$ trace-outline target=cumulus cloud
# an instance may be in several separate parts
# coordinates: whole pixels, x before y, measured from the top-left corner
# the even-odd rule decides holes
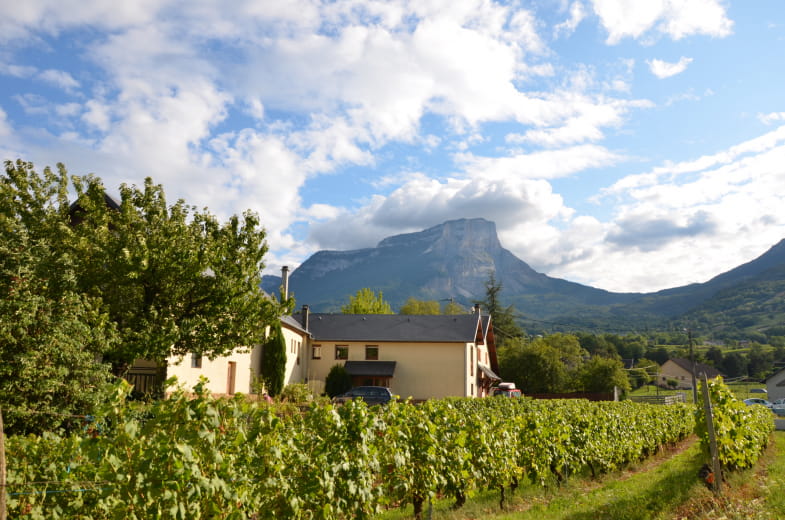
[[[650,70],[657,78],[662,79],[674,76],[683,72],[693,60],[691,58],[681,57],[678,62],[672,63],[657,59],[647,61]]]
[[[732,32],[733,22],[727,17],[726,10],[718,0],[656,0],[648,1],[626,0],[592,0],[594,11],[599,16],[601,23],[608,33],[607,43],[613,45],[628,37],[636,39],[652,35],[652,31],[655,35],[666,35],[675,40],[679,40],[687,36],[698,34],[720,37],[728,36]]]
[[[602,262],[565,262],[553,268],[552,274],[568,276],[574,273],[595,281],[598,286],[611,290],[634,289],[648,291],[705,281],[720,273],[733,268],[761,254],[785,237],[785,219],[781,211],[781,195],[785,182],[785,125],[759,137],[742,142],[717,153],[682,162],[665,164],[645,173],[624,177],[604,192],[605,196],[613,195],[619,201],[612,219],[604,225],[605,240],[593,243],[594,258],[602,258]]]
[[[317,244],[326,248],[353,249],[373,246],[381,239],[391,234],[420,230],[451,219],[480,217],[495,221],[500,230],[520,225],[533,228],[547,225],[550,220],[566,218],[572,211],[565,206],[561,197],[553,192],[549,182],[538,180],[509,178],[487,179],[471,179],[451,178],[440,181],[421,175],[413,178],[387,196],[375,196],[361,207],[312,226],[311,238]]]
[[[503,157],[483,157],[468,153],[456,154],[456,160],[465,170],[469,176],[475,178],[494,179],[517,178],[550,179],[568,176],[587,169],[611,165],[621,161],[625,158],[601,146],[585,144],[553,150],[547,150],[529,153],[524,153]]]

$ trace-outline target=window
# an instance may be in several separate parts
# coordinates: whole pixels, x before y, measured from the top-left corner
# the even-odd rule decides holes
[[[202,368],[202,356],[198,354],[192,353],[191,360],[191,368]]]
[[[321,349],[321,345],[315,343],[312,347],[312,359],[321,359],[321,354],[322,356]]]
[[[379,360],[379,347],[376,345],[365,345],[365,360]]]
[[[348,345],[336,345],[335,350],[335,359],[338,360],[348,360]]]

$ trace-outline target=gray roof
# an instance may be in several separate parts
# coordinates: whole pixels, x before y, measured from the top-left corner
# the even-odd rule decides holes
[[[291,316],[287,315],[282,315],[280,319],[283,326],[287,326],[293,329],[307,334],[308,331],[306,331],[298,320]]]
[[[395,361],[345,361],[344,368],[348,374],[354,376],[369,376],[392,377],[394,374],[396,363]]]
[[[478,329],[479,318],[477,314],[447,315],[399,315],[369,314],[330,314],[310,313],[308,321],[308,330],[315,341],[418,342],[455,342],[466,343],[475,341]],[[298,313],[293,316],[302,323],[302,314]]]

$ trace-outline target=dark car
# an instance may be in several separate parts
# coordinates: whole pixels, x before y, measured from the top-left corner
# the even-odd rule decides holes
[[[333,398],[333,403],[345,403],[345,402],[359,397],[369,405],[381,404],[385,404],[394,398],[389,388],[378,386],[358,386],[348,391]]]

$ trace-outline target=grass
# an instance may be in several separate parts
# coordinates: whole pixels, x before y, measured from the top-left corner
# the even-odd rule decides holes
[[[721,496],[717,496],[707,489],[696,474],[704,461],[694,438],[676,449],[656,456],[639,465],[595,479],[576,476],[561,487],[522,486],[509,498],[504,510],[499,509],[499,491],[483,491],[471,497],[462,509],[452,510],[452,500],[434,500],[432,518],[438,520],[490,519],[495,520],[586,520],[602,519],[623,520],[707,520],[714,519],[733,520],[752,519],[756,520],[785,518],[785,432],[776,432],[764,456],[755,468],[728,475]],[[379,515],[378,520],[395,520],[413,518],[410,507]],[[426,505],[425,519],[429,518]]]

